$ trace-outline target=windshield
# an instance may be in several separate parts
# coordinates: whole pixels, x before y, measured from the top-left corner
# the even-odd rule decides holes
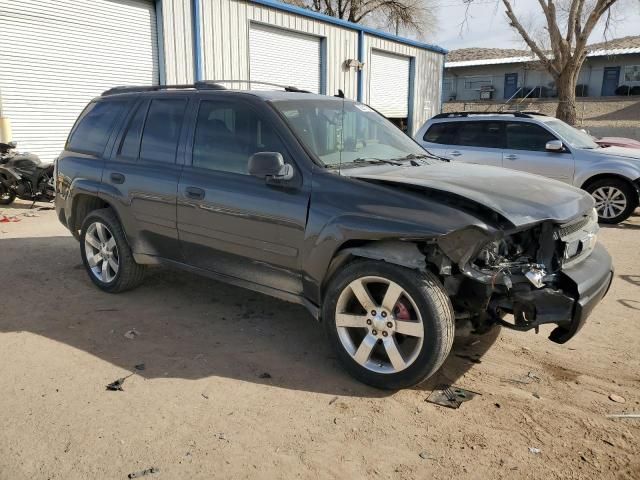
[[[422,148],[390,122],[367,106],[362,104],[330,98],[320,100],[312,98],[308,100],[284,101],[276,101],[272,103],[284,116],[301,141],[328,167],[336,167],[347,164],[355,164],[359,162],[376,161],[385,162],[425,156],[428,154]]]
[[[554,119],[546,122],[546,125],[562,137],[571,147],[582,149],[592,149],[599,148],[598,144],[594,142],[590,135],[569,125],[561,120]]]

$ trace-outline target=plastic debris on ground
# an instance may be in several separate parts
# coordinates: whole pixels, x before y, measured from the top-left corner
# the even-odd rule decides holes
[[[132,372],[131,374],[125,377],[120,378],[111,383],[106,386],[106,390],[111,391],[123,391],[123,385],[126,379],[132,376],[133,374]]]
[[[128,478],[131,479],[139,478],[147,475],[154,474],[159,472],[159,468],[155,467],[151,467],[151,468],[128,474]]]
[[[427,402],[454,409],[458,409],[463,403],[471,400],[481,394],[455,386],[447,385],[439,385],[434,389],[426,400]]]
[[[541,452],[542,451],[538,448],[534,447],[529,447],[529,452],[533,454],[540,454]]]
[[[133,329],[130,330],[124,333],[124,337],[128,338],[129,339],[133,339],[140,335],[140,334],[137,330]]]

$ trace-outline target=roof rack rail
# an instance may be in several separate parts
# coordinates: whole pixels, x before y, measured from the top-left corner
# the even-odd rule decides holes
[[[289,85],[290,86],[269,82],[260,81],[242,80],[211,80],[209,81],[218,84],[224,83],[258,85],[263,85],[281,88],[288,92],[309,93],[313,93],[307,90],[301,89],[297,87]]]
[[[161,85],[141,86],[116,86],[105,91],[100,95],[107,96],[116,94],[127,93],[146,92],[153,91],[179,89],[214,90],[227,90],[223,83],[258,85],[263,85],[281,88],[287,92],[310,93],[310,91],[301,89],[294,86],[289,86],[268,82],[244,80],[204,80],[197,81],[192,84]]]
[[[216,83],[208,81],[198,81],[192,84],[161,85],[143,86],[119,86],[113,87],[103,92],[100,96],[107,96],[117,94],[155,91],[177,89],[191,89],[204,90],[208,89],[217,90],[225,90],[225,87]]]
[[[461,112],[457,112],[441,113],[434,116],[433,119],[454,118],[460,118],[472,116],[477,115],[513,115],[514,117],[527,118],[531,118],[532,115],[539,116],[546,116],[546,114],[540,112],[532,111],[515,111],[511,112],[507,111],[465,111]]]

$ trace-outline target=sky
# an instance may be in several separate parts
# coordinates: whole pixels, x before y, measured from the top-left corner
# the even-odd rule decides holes
[[[433,33],[426,36],[425,40],[451,50],[460,48],[481,47],[504,48],[524,48],[523,42],[512,28],[508,26],[502,3],[498,0],[474,0],[469,9],[469,15],[467,23],[461,27],[461,23],[465,17],[465,8],[463,0],[431,0],[437,7],[438,16],[437,27]],[[630,35],[640,35],[640,0],[619,0],[620,4],[616,7],[615,18],[608,36],[614,38]],[[518,18],[523,18],[527,27],[542,26],[542,12],[537,0],[511,0]],[[602,24],[591,37],[589,43],[604,41]]]

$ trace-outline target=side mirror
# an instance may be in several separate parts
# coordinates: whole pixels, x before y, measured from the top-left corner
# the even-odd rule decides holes
[[[551,141],[547,142],[545,148],[547,151],[554,152],[561,152],[564,150],[564,146],[561,140],[551,140]]]
[[[277,152],[260,152],[250,156],[248,163],[248,171],[250,175],[266,179],[270,179],[280,181],[284,181],[291,180],[294,175],[294,170],[292,166],[285,163],[281,154]]]

